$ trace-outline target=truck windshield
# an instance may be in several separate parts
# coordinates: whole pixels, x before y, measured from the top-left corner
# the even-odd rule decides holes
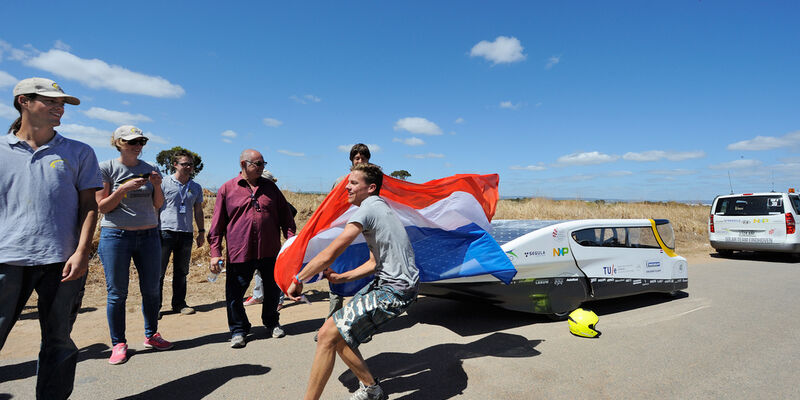
[[[718,215],[735,216],[752,216],[776,214],[780,214],[784,213],[784,209],[782,196],[778,195],[770,196],[744,196],[721,198],[717,201],[717,205],[714,213]]]

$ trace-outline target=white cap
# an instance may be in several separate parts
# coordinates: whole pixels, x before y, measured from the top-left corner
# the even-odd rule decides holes
[[[261,176],[266,179],[270,180],[273,182],[277,182],[277,178],[268,170],[264,170]]]
[[[124,125],[119,127],[114,131],[113,136],[114,140],[122,139],[127,141],[141,137],[145,137],[141,129],[131,125]]]
[[[81,101],[77,98],[66,94],[58,84],[50,79],[34,77],[22,80],[13,88],[13,96],[28,94],[35,94],[47,97],[58,98],[64,98],[66,103],[74,105],[79,105]]]

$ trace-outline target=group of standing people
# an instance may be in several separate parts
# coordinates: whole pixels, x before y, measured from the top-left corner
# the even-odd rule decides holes
[[[225,301],[232,348],[245,348],[251,326],[244,308],[244,296],[256,270],[263,279],[261,321],[273,338],[285,336],[279,320],[279,302],[282,294],[273,277],[282,236],[287,239],[296,234],[295,211],[271,178],[262,177],[266,163],[260,152],[250,149],[241,152],[239,174],[219,187],[211,224],[205,236],[202,187],[192,180],[195,162],[190,152],[176,152],[171,163],[175,173],[163,178],[155,167],[139,159],[148,139],[139,128],[125,124],[114,131],[111,142],[121,156],[99,163],[91,147],[56,133],[65,104],[80,105],[80,100],[65,93],[54,81],[43,78],[28,78],[14,86],[14,107],[21,113],[0,145],[0,157],[6,170],[0,177],[0,226],[6,233],[0,240],[0,350],[33,290],[37,291],[42,338],[36,389],[36,398],[67,399],[72,391],[78,351],[70,335],[80,304],[88,266],[91,241],[100,211],[103,215],[98,253],[103,266],[108,294],[106,310],[112,346],[109,364],[127,362],[126,309],[131,259],[138,272],[144,322],[144,347],[167,351],[174,345],[158,333],[164,278],[171,256],[173,267],[171,310],[186,316],[196,311],[186,303],[186,284],[193,243],[200,247],[208,240],[211,255],[210,272],[218,273],[226,266]],[[332,285],[375,275],[375,279],[344,306],[342,298],[331,291],[330,311],[320,334],[305,398],[319,398],[333,368],[337,353],[362,382],[353,399],[381,398],[385,396],[357,348],[384,323],[402,313],[416,298],[419,279],[412,248],[402,224],[379,195],[383,176],[380,167],[369,163],[370,154],[367,146],[358,143],[349,154],[352,166],[345,189],[350,203],[360,208],[350,219],[341,235],[297,274],[285,295],[299,301],[304,282],[322,272]],[[370,260],[351,272],[338,274],[327,268],[362,233],[370,250]]]

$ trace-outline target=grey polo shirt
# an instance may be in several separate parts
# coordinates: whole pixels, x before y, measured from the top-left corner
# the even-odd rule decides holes
[[[0,251],[0,263],[23,266],[30,266],[64,262],[73,254],[77,247],[80,233],[78,191],[103,188],[96,156],[92,148],[81,142],[66,138],[56,133],[50,141],[34,151],[29,145],[10,133],[0,140],[0,164],[2,168],[0,175]]]
[[[194,205],[202,204],[203,200],[202,186],[190,179],[186,185],[181,184],[172,174],[162,180],[161,187],[165,197],[165,201],[160,211],[160,216],[161,230],[165,230],[181,232],[193,232],[193,225]],[[184,208],[183,213],[180,212],[182,205]]]

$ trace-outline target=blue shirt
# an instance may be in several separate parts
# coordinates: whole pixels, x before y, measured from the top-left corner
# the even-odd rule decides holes
[[[92,148],[81,142],[66,138],[56,133],[50,141],[34,151],[28,143],[11,134],[0,140],[0,215],[0,263],[22,266],[29,266],[65,262],[76,250],[80,236],[79,215],[79,191],[102,188],[102,184],[96,156]]]
[[[161,186],[165,199],[164,203],[160,211],[160,216],[161,230],[165,230],[181,232],[193,232],[193,225],[194,205],[202,204],[203,200],[203,194],[202,187],[191,179],[185,185],[180,183],[173,175],[163,178]],[[185,213],[179,213],[182,205],[184,208]]]

